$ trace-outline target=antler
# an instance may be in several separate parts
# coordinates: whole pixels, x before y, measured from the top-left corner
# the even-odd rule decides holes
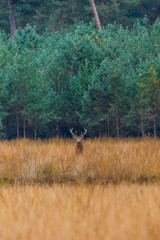
[[[81,137],[82,139],[87,132],[87,129],[84,128],[85,132],[82,134],[81,132]]]
[[[70,131],[72,135],[76,140],[77,138],[77,136],[73,133],[73,129],[74,128],[70,129]]]
[[[83,129],[86,131],[82,134],[82,131],[81,134],[82,135],[78,136],[77,135],[73,133],[73,129],[74,128],[70,129],[70,131],[73,137],[77,140],[81,140],[87,132],[87,129]]]

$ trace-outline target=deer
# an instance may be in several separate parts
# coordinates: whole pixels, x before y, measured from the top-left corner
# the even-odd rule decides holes
[[[87,129],[84,129],[84,131],[83,135],[81,131],[81,135],[77,136],[79,135],[73,133],[73,129],[74,128],[70,129],[70,131],[72,135],[77,141],[77,142],[75,150],[76,154],[78,154],[78,155],[83,153],[84,148],[82,143],[81,140],[85,137],[83,136],[87,133]]]

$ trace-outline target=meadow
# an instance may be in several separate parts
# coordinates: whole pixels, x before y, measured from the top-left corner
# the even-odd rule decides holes
[[[4,240],[11,239],[15,240],[22,239],[30,240],[43,239],[49,240],[54,239],[59,240],[64,239],[68,240],[77,239],[124,240],[159,239],[160,231],[159,227],[160,217],[160,140],[150,138],[138,139],[104,139],[88,139],[83,141],[85,150],[84,153],[78,156],[75,153],[75,140],[69,140],[55,139],[44,141],[39,140],[35,141],[26,139],[0,142],[0,230],[0,239]]]
[[[54,140],[43,141],[39,140],[35,141],[26,139],[0,142],[0,183],[42,183],[40,184],[47,183],[51,184],[54,183],[93,183],[100,184],[128,182],[131,183],[156,182],[160,182],[160,140],[151,138],[137,139],[108,139],[104,138],[100,139],[90,139],[83,141],[84,148],[84,153],[76,156],[75,149],[76,144],[74,140],[52,139]]]
[[[116,239],[125,240],[158,240],[160,231],[159,227],[160,217],[160,190],[159,185],[139,185],[135,184],[131,185],[121,184],[116,186],[110,185],[105,186],[99,185],[80,185],[82,186],[58,185],[56,184],[52,186],[43,186],[2,186],[0,189],[0,239],[8,239],[17,240],[21,239],[32,240],[51,240],[53,239],[60,240],[64,239],[69,240],[98,240],[118,240]]]

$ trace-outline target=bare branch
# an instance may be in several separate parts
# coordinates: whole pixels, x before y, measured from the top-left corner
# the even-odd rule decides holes
[[[21,0],[17,0],[19,1],[15,4],[14,3],[14,8],[15,8],[19,5],[20,1]]]
[[[102,30],[101,22],[100,21],[97,10],[95,4],[94,0],[89,0],[89,2],[93,11],[94,14],[97,27],[99,27],[100,30]]]

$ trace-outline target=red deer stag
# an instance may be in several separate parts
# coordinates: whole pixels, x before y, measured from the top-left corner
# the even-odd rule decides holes
[[[75,150],[77,154],[79,154],[83,153],[83,149],[84,149],[83,145],[81,141],[86,133],[87,133],[87,129],[83,129],[85,130],[83,134],[82,133],[81,131],[81,135],[77,136],[77,135],[73,133],[73,129],[74,128],[70,129],[70,131],[73,137],[77,140],[77,144]]]

